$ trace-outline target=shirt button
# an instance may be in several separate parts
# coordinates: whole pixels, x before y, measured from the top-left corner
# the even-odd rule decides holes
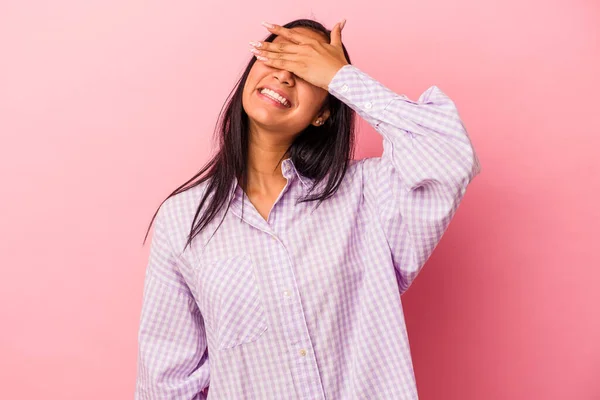
[[[348,85],[344,84],[341,88],[341,92],[346,92],[348,89]]]
[[[306,352],[307,353],[305,349],[301,349],[299,352],[299,353],[302,357],[306,356]]]
[[[291,294],[289,290],[285,290],[284,293],[284,294],[286,297],[290,297],[290,293]]]
[[[368,109],[372,108],[372,104],[371,102],[367,102],[365,105],[366,108]]]

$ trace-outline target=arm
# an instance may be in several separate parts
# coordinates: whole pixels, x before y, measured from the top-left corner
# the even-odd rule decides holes
[[[135,391],[135,400],[197,400],[206,398],[205,393],[200,393],[208,387],[210,374],[204,323],[193,296],[178,269],[178,259],[169,243],[168,234],[165,224],[165,202],[157,214],[145,279],[141,315],[138,336],[138,346],[137,375]]]
[[[373,209],[388,242],[403,292],[408,288],[441,239],[455,213],[468,185],[481,170],[478,159],[453,101],[436,86],[430,86],[415,102],[392,91],[353,65],[345,65],[337,73],[329,84],[328,91],[350,106],[383,137],[383,153],[381,157],[366,158],[358,162],[361,172],[365,205]]]

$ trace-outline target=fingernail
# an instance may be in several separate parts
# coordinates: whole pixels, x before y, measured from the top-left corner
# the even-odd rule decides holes
[[[341,25],[340,24],[340,29],[343,29],[345,25],[346,21],[346,19],[343,19]]]
[[[271,24],[264,21],[262,21],[261,24],[266,27],[269,28],[274,28],[274,25]]]
[[[251,41],[248,43],[252,46],[257,47],[261,47],[261,43],[259,42]]]

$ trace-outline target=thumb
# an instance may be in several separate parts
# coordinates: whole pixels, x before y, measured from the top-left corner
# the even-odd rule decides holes
[[[331,33],[331,37],[330,44],[332,45],[341,47],[342,45],[341,32],[347,20],[343,19],[341,23],[337,23],[333,29]]]

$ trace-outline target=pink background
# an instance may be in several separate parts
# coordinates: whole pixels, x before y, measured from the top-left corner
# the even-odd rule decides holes
[[[483,173],[475,179],[446,235],[404,300],[420,399],[600,399],[600,345],[600,258],[597,250],[600,185],[599,171],[600,7],[596,1],[528,1],[428,0],[416,2],[380,1],[351,3],[344,1],[279,2],[87,0],[0,1],[0,177],[2,184],[0,215],[0,311],[0,399],[129,399],[133,396],[142,287],[149,246],[140,247],[146,228],[161,200],[203,166],[213,146],[211,137],[217,114],[250,56],[247,42],[267,36],[260,20],[282,24],[298,17],[314,17],[330,28],[343,17],[348,19],[343,38],[354,64],[392,89],[415,99],[433,83],[455,100],[482,163]],[[361,119],[357,158],[381,155],[381,137]]]

